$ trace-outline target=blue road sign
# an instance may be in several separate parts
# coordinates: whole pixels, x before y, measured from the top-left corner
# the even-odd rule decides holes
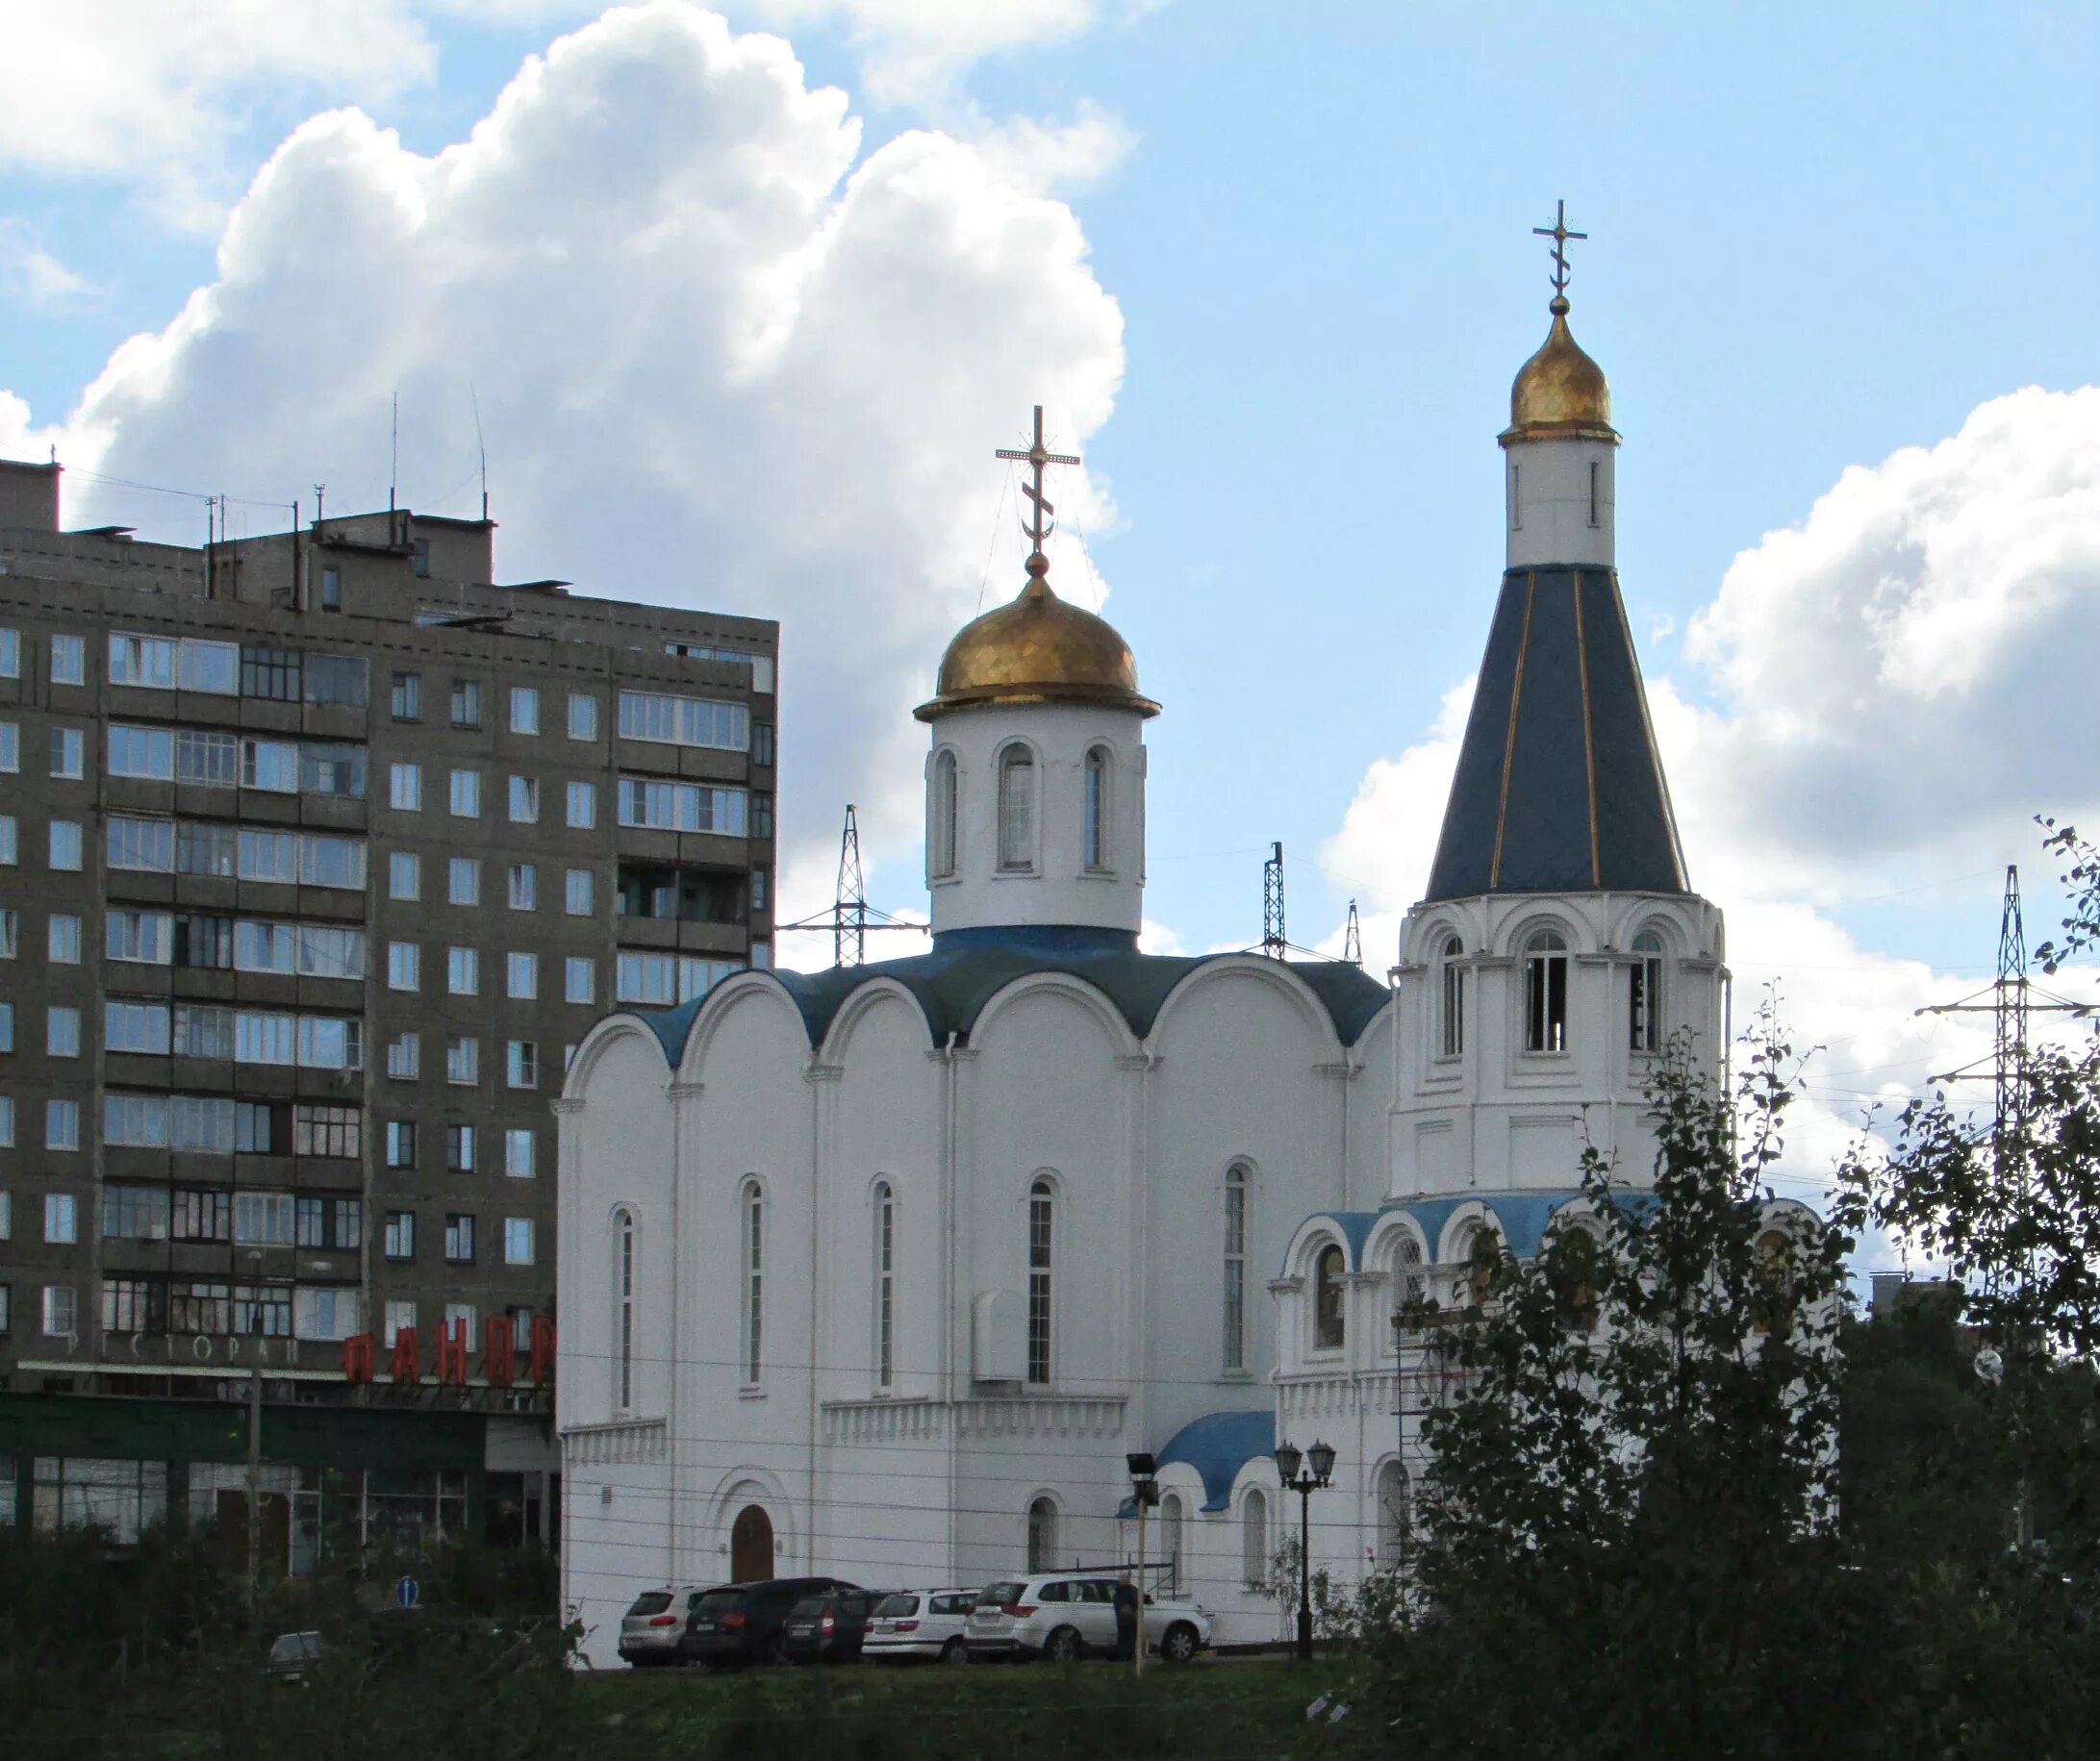
[[[419,1595],[419,1586],[417,1579],[411,1575],[403,1575],[396,1581],[395,1594],[398,1605],[404,1608],[417,1606]]]

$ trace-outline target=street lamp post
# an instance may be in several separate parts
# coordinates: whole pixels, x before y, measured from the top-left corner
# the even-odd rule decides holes
[[[1133,1481],[1133,1498],[1137,1526],[1135,1639],[1133,1648],[1133,1674],[1142,1676],[1146,1651],[1144,1622],[1146,1603],[1146,1530],[1148,1510],[1158,1502],[1155,1458],[1150,1452],[1131,1452],[1126,1455],[1126,1465]]]
[[[1312,1493],[1329,1486],[1336,1451],[1322,1441],[1316,1441],[1309,1450],[1303,1453],[1290,1443],[1278,1446],[1275,1454],[1283,1490],[1297,1492],[1301,1498],[1300,1595],[1296,1653],[1299,1660],[1309,1662],[1312,1655],[1309,1554],[1309,1499]]]

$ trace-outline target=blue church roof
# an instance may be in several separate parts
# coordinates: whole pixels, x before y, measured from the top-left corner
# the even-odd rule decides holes
[[[1250,1411],[1227,1411],[1204,1415],[1180,1427],[1156,1457],[1160,1465],[1182,1464],[1194,1467],[1203,1483],[1205,1494],[1204,1512],[1226,1509],[1235,1478],[1248,1462],[1259,1456],[1273,1455],[1276,1444],[1274,1408]]]
[[[858,987],[881,977],[900,983],[918,1000],[936,1044],[952,1032],[965,1044],[985,1004],[1010,982],[1031,973],[1061,972],[1087,981],[1108,997],[1139,1039],[1149,1034],[1160,1008],[1175,987],[1199,967],[1228,956],[1163,956],[1141,953],[1130,932],[1062,926],[1015,926],[942,932],[925,954],[809,973],[774,969],[764,974],[784,989],[800,1012],[813,1045],[821,1041],[840,1009]],[[1388,996],[1385,988],[1354,964],[1305,961],[1288,969],[1323,1004],[1343,1045],[1353,1045]],[[634,1012],[647,1022],[675,1065],[703,999],[696,998],[668,1010]]]

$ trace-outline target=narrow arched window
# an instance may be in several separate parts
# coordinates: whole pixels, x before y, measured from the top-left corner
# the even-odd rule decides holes
[[[1397,1303],[1402,1309],[1427,1301],[1428,1290],[1424,1265],[1424,1250],[1420,1242],[1410,1233],[1403,1231],[1398,1238],[1395,1253],[1395,1296]]]
[[[1631,1049],[1640,1052],[1655,1052],[1660,1048],[1663,990],[1663,946],[1656,930],[1646,929],[1635,939],[1632,950],[1633,957],[1630,972],[1629,1026]]]
[[[1337,1349],[1343,1346],[1345,1335],[1343,1294],[1344,1256],[1339,1245],[1330,1245],[1321,1249],[1315,1260],[1314,1284],[1314,1344],[1316,1349]]]
[[[1027,1570],[1032,1574],[1054,1570],[1058,1536],[1058,1512],[1054,1501],[1047,1495],[1032,1499],[1028,1507],[1026,1522]]]
[[[744,1288],[742,1355],[745,1383],[755,1386],[761,1378],[763,1336],[763,1196],[756,1181],[746,1182],[741,1195]]]
[[[1261,1488],[1251,1488],[1246,1495],[1242,1514],[1243,1577],[1249,1588],[1266,1584],[1270,1564],[1266,1495]]]
[[[1231,1372],[1244,1370],[1246,1359],[1246,1302],[1248,1221],[1248,1169],[1236,1163],[1227,1173],[1225,1196],[1225,1228],[1223,1311],[1223,1367]]]
[[[1027,1378],[1030,1383],[1046,1386],[1052,1378],[1052,1296],[1053,1193],[1049,1181],[1037,1180],[1031,1187],[1028,1207],[1027,1359]]]
[[[1775,1331],[1791,1332],[1793,1324],[1793,1245],[1785,1231],[1772,1226],[1759,1233],[1754,1246],[1753,1331],[1761,1337]]]
[[[1445,941],[1441,953],[1440,987],[1440,1054],[1448,1058],[1460,1056],[1464,1045],[1464,1003],[1462,957],[1464,944],[1455,934]]]
[[[1179,1564],[1183,1543],[1184,1509],[1182,1500],[1177,1494],[1168,1493],[1160,1500],[1160,1559],[1167,1569],[1166,1592],[1171,1596],[1178,1592]]]
[[[1526,994],[1526,1050],[1534,1053],[1559,1053],[1567,1050],[1568,962],[1565,941],[1557,931],[1547,929],[1534,933],[1528,943],[1525,963]]]
[[[1033,754],[1024,745],[1012,745],[1000,754],[999,768],[999,867],[1002,871],[1025,872],[1034,867],[1036,776]]]
[[[1412,1528],[1411,1482],[1405,1467],[1396,1461],[1388,1461],[1380,1471],[1377,1489],[1379,1564],[1387,1570],[1397,1570],[1404,1563]]]
[[[1519,465],[1511,463],[1510,467],[1508,498],[1509,510],[1509,523],[1511,530],[1521,529],[1521,473]]]
[[[953,751],[944,750],[935,757],[929,829],[929,876],[935,879],[951,877],[956,869],[958,790],[957,763]]]
[[[1110,755],[1105,748],[1097,746],[1087,752],[1084,767],[1084,867],[1091,871],[1102,871],[1110,867],[1109,807]]]
[[[1589,500],[1588,524],[1596,528],[1601,522],[1601,465],[1593,461],[1588,466],[1589,482]]]
[[[614,1321],[616,1414],[624,1415],[634,1410],[634,1353],[637,1284],[636,1229],[633,1212],[622,1205],[614,1212]]]
[[[896,1234],[896,1208],[893,1191],[886,1181],[875,1187],[873,1215],[874,1347],[876,1387],[888,1390],[895,1380]]]

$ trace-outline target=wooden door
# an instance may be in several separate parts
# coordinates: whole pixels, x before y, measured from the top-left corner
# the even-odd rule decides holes
[[[774,1576],[773,1562],[774,1553],[772,1525],[763,1508],[754,1504],[746,1506],[734,1519],[731,1541],[732,1581],[743,1582],[770,1579]]]

